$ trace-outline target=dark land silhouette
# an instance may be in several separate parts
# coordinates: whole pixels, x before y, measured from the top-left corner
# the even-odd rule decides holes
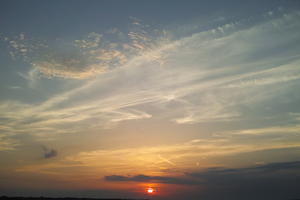
[[[148,199],[137,199],[121,198],[81,198],[65,197],[54,198],[50,197],[12,197],[2,196],[1,195],[0,200],[150,200]]]

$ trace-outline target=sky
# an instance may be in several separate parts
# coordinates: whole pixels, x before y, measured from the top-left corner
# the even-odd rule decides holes
[[[88,0],[43,0],[0,0],[0,195],[17,196],[81,197],[106,198],[146,198],[156,200],[213,200],[222,199],[238,200],[242,199],[271,200],[300,198],[300,121],[300,1],[294,0],[215,1],[188,1]],[[147,195],[147,187],[155,191]]]

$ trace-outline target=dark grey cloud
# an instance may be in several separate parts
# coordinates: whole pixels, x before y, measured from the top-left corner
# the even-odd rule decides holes
[[[202,172],[187,173],[187,176],[190,176],[195,178],[208,179],[215,177],[223,177],[228,176],[233,177],[235,176],[242,177],[267,176],[274,176],[283,175],[287,173],[289,174],[292,172],[300,174],[300,161],[295,161],[291,162],[272,163],[268,164],[260,165],[244,168],[210,168]]]
[[[169,198],[170,199],[198,199],[215,200],[220,199],[229,200],[250,200],[254,199],[259,200],[282,200],[295,199],[300,198],[300,192],[299,188],[300,182],[300,161],[294,161],[290,162],[272,163],[242,168],[209,168],[200,172],[187,173],[181,177],[153,176],[142,175],[130,176],[124,176],[116,175],[106,176],[105,180],[110,181],[123,182],[121,181],[152,182],[170,184],[177,184],[194,186],[195,190],[189,191],[189,193],[177,191],[176,195]]]
[[[195,180],[188,178],[173,177],[157,176],[138,175],[134,176],[125,176],[115,175],[111,175],[109,176],[105,176],[105,180],[110,181],[126,181],[145,182],[153,182],[171,184],[176,184],[191,185],[195,185],[200,184],[199,180]]]
[[[57,155],[57,151],[53,149],[51,149],[47,152],[45,152],[44,157],[45,158],[50,158],[58,156]]]
[[[43,158],[44,157],[46,159],[52,158],[57,156],[58,154],[57,150],[53,149],[50,149],[44,146],[42,147],[44,152]]]
[[[203,180],[203,186],[207,189],[201,194],[203,199],[250,199],[291,199],[300,198],[299,184],[300,186],[300,161],[294,161],[292,162],[273,163],[243,168],[236,168],[232,169],[228,168],[211,168],[201,172],[187,173],[186,175],[194,178]]]

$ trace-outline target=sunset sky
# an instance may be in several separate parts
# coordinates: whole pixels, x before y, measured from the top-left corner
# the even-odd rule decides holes
[[[215,200],[219,199],[242,200],[272,200],[300,198],[300,0],[215,1],[135,0],[25,0],[0,0],[0,195],[17,196],[28,196],[116,198],[147,198],[155,200]],[[147,194],[148,188],[153,188],[153,194]]]

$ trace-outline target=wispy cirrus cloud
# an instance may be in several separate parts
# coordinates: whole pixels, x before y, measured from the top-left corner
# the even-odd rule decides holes
[[[140,33],[132,32],[127,34],[133,43],[109,43],[106,49],[100,45],[105,36],[94,33],[76,42],[77,46],[67,50],[61,47],[58,53],[52,53],[56,47],[49,52],[46,45],[43,56],[33,62],[33,71],[27,75],[21,75],[32,82],[39,73],[56,77],[87,78],[91,75],[99,74],[95,78],[80,82],[77,87],[61,93],[56,93],[41,102],[36,104],[13,101],[2,102],[1,112],[4,119],[1,124],[9,128],[8,133],[13,134],[31,133],[39,136],[53,134],[79,132],[88,128],[107,128],[124,120],[149,119],[155,117],[181,124],[214,123],[251,119],[257,117],[267,117],[267,108],[273,108],[275,113],[278,108],[277,104],[285,104],[284,96],[292,94],[297,88],[299,80],[299,45],[290,45],[288,52],[283,50],[285,45],[292,44],[298,39],[299,21],[299,12],[294,12],[265,19],[262,23],[241,26],[243,21],[229,25],[200,32],[172,41],[162,39],[147,39],[149,34],[145,32]],[[290,101],[296,101],[298,97],[296,93]],[[94,70],[101,70],[100,74],[96,71],[91,70],[90,66],[95,66]],[[103,73],[107,67],[115,69]],[[147,106],[153,106],[153,110],[147,109]],[[288,105],[286,112],[290,112]],[[163,63],[158,61],[163,58]],[[275,38],[272,42],[269,38]]]
[[[19,145],[18,141],[13,139],[6,135],[1,134],[0,137],[0,151],[8,151],[15,150],[15,148]],[[0,127],[3,131],[3,129],[7,129],[9,127],[4,127],[2,126]]]
[[[66,160],[79,163],[83,166],[88,166],[96,169],[103,168],[104,172],[117,173],[121,170],[124,174],[143,173],[148,172],[158,176],[169,171],[181,172],[185,170],[198,169],[202,169],[216,165],[217,166],[220,164],[207,164],[208,160],[213,160],[220,157],[224,158],[237,157],[257,152],[269,152],[270,155],[276,154],[276,151],[284,149],[288,152],[298,149],[300,147],[298,143],[299,136],[289,133],[284,132],[286,139],[283,141],[280,134],[274,136],[274,131],[270,132],[267,128],[264,134],[258,135],[254,137],[245,139],[245,135],[236,135],[237,131],[235,132],[224,134],[217,134],[213,137],[207,138],[200,138],[185,142],[172,145],[158,145],[154,147],[146,147],[126,148],[80,152],[79,154],[66,157]],[[98,163],[99,160],[104,160],[105,162]],[[256,141],[255,143],[251,143],[251,141]],[[200,161],[201,165],[198,164]]]
[[[166,145],[147,146],[123,148],[113,148],[84,151],[70,155],[61,156],[53,162],[49,163],[34,163],[18,167],[18,172],[41,174],[54,174],[57,176],[66,175],[65,169],[71,168],[73,169],[78,168],[77,176],[88,180],[96,174],[107,176],[106,180],[114,182],[117,181],[153,182],[171,184],[203,184],[202,177],[197,180],[191,180],[187,177],[181,176],[187,171],[198,171],[210,169],[215,170],[223,170],[219,167],[237,165],[232,163],[232,157],[239,157],[241,159],[250,154],[256,155],[257,154],[267,155],[267,157],[256,156],[256,159],[252,159],[248,165],[267,162],[270,157],[276,157],[278,151],[283,152],[287,160],[297,157],[300,147],[298,143],[299,137],[295,131],[291,132],[285,132],[293,127],[268,127],[270,128],[247,130],[238,130],[231,132],[223,132],[214,134],[214,136],[207,138],[201,137],[182,143]],[[215,159],[224,159],[229,158],[230,164],[214,162]],[[134,174],[150,174],[142,177]],[[127,176],[120,175],[116,176],[110,174],[127,174]],[[88,169],[89,172],[88,177],[84,169]],[[260,134],[251,134],[259,130]],[[284,141],[281,137],[283,135],[277,133],[284,133]],[[244,132],[250,132],[246,136]],[[260,171],[265,169],[262,167]]]

